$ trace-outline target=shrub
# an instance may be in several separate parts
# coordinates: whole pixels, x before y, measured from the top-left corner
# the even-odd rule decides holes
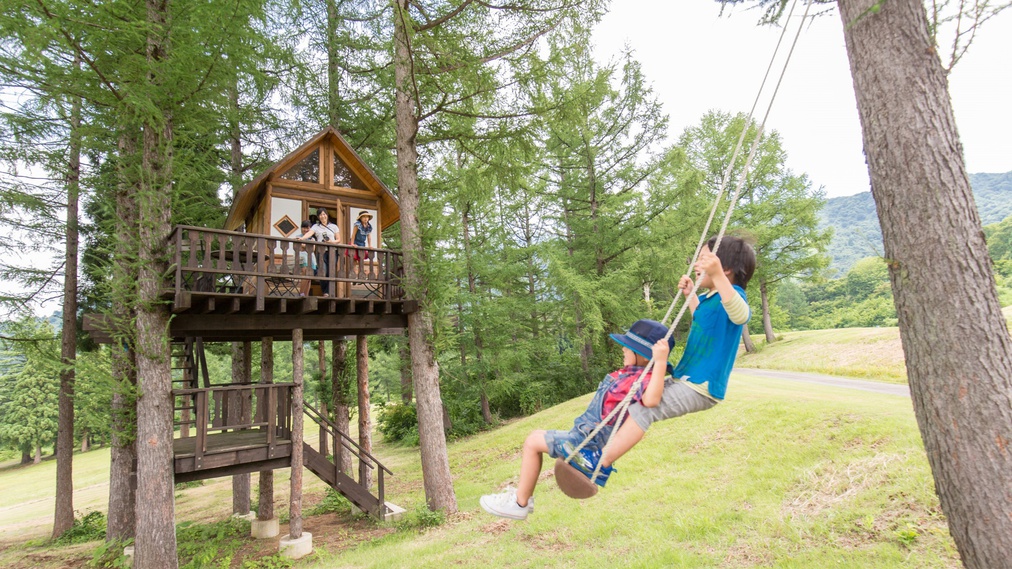
[[[378,429],[387,441],[395,441],[413,445],[418,444],[418,425],[416,408],[414,404],[397,403],[386,405],[380,412],[377,424]]]
[[[104,539],[106,534],[106,517],[101,511],[93,511],[75,519],[72,526],[66,531],[53,541],[53,545],[69,545]]]

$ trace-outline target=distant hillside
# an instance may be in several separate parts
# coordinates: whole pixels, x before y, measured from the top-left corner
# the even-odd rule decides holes
[[[881,233],[874,203],[870,191],[854,195],[829,199],[822,211],[822,227],[833,227],[834,235],[828,252],[833,260],[830,266],[842,275],[858,260],[865,257],[883,254]],[[986,173],[971,174],[970,179],[978,209],[984,225],[996,223],[1012,215],[1012,172],[996,174]]]

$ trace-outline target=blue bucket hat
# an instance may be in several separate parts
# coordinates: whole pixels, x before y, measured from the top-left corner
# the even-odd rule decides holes
[[[646,319],[642,319],[635,322],[626,334],[609,334],[610,338],[648,360],[653,357],[652,348],[656,342],[664,338],[668,330],[664,325],[657,321]],[[673,348],[675,343],[673,337],[668,337],[669,348]],[[667,362],[667,370],[669,374],[673,373],[673,366]]]

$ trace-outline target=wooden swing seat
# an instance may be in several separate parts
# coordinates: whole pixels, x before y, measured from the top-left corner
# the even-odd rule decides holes
[[[564,494],[573,499],[586,499],[592,497],[598,493],[598,486],[589,480],[589,478],[562,458],[557,458],[554,469],[554,474],[557,484]]]

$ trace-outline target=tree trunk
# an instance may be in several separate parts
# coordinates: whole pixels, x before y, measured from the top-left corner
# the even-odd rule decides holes
[[[396,0],[394,12],[395,26],[395,120],[398,181],[401,215],[400,219],[406,289],[419,303],[419,310],[408,315],[408,330],[418,418],[423,484],[429,509],[456,513],[457,507],[449,465],[441,411],[442,407],[438,372],[431,340],[433,336],[433,316],[429,307],[422,268],[425,262],[419,217],[420,200],[417,176],[417,156],[418,110],[414,95],[410,40],[411,26],[408,0]]]
[[[110,477],[106,541],[123,541],[134,538],[136,523],[136,393],[137,379],[134,347],[136,327],[132,326],[136,291],[136,280],[131,274],[136,258],[136,234],[137,204],[134,198],[134,184],[123,165],[136,151],[136,141],[128,130],[119,136],[118,147],[122,162],[116,166],[119,183],[116,195],[116,230],[117,254],[113,257],[112,318],[116,349],[111,350],[113,389],[111,409]]]
[[[35,444],[35,447],[33,460],[33,464],[40,464],[42,459],[41,442],[37,441]]]
[[[262,521],[271,520],[274,516],[274,483],[273,470],[265,470],[259,472],[259,493],[257,513],[257,519]],[[274,363],[273,352],[273,337],[263,337],[261,343],[261,384],[272,384]],[[268,409],[267,413],[274,413],[277,409]]]
[[[332,384],[332,407],[334,414],[334,421],[338,431],[347,435],[350,431],[350,413],[349,404],[350,388],[347,370],[348,339],[339,339],[332,342],[331,380]],[[352,458],[350,453],[345,449],[343,444],[337,444],[337,450],[338,456],[334,457],[340,471],[345,474],[351,476],[353,471]]]
[[[173,467],[173,399],[171,393],[171,364],[168,337],[169,312],[161,299],[163,278],[168,266],[167,239],[171,209],[172,116],[166,111],[160,116],[144,115],[140,194],[137,199],[139,216],[138,249],[137,369],[140,395],[137,404],[137,490],[135,564],[146,569],[174,568],[178,565],[175,533]],[[163,78],[153,71],[165,58],[169,49],[168,28],[168,5],[158,0],[147,0],[148,31],[146,56],[150,66],[147,81],[153,90]]]
[[[321,388],[326,385],[326,344],[324,340],[317,341],[318,355],[318,368]],[[322,449],[323,454],[326,455],[326,451],[329,447],[328,435],[325,426],[321,423],[319,426],[319,448]],[[320,413],[325,417],[329,417],[328,407],[328,403],[322,396],[322,391],[321,389],[320,408]]]
[[[89,433],[86,431],[82,434],[80,452],[83,453],[90,451],[90,446]]]
[[[328,125],[336,129],[339,127],[339,112],[341,101],[339,97],[339,84],[340,74],[338,54],[339,47],[337,33],[340,22],[336,0],[327,0],[326,4],[327,14],[327,33],[326,38],[327,48],[328,112]]]
[[[252,347],[250,342],[232,342],[232,383],[247,385],[252,382],[251,355]],[[232,508],[233,515],[246,515],[250,512],[251,490],[251,477],[249,473],[232,475],[232,489],[233,493]],[[251,408],[247,398],[250,392],[241,392],[230,398],[231,409],[229,409],[230,421],[245,423],[251,420]]]
[[[356,339],[356,349],[357,377],[359,446],[367,453],[372,453],[370,398],[368,364],[368,337],[360,334]],[[369,489],[372,484],[372,469],[365,467],[360,461],[360,483]]]
[[[303,414],[303,383],[304,361],[303,329],[295,329],[292,336],[293,380],[294,386],[292,390],[291,410],[292,416],[290,492],[289,518],[289,535],[291,539],[299,539],[302,535],[302,497],[303,475],[303,427],[304,423]]]
[[[485,423],[490,424],[492,420],[486,389],[486,373],[482,364],[483,360],[483,343],[480,324],[476,321],[473,326],[473,332],[476,358],[478,370],[477,375],[479,385],[481,413]],[[472,267],[472,261],[470,235],[470,202],[462,210],[462,226],[465,260],[468,276],[468,289],[473,301],[477,303],[476,276]],[[466,366],[465,356],[467,352],[462,349],[462,365]]]
[[[941,505],[963,562],[969,568],[1007,567],[1012,555],[1012,454],[1009,448],[1012,420],[1012,343],[998,300],[988,252],[968,179],[947,88],[946,75],[931,41],[923,3],[918,0],[839,0],[839,5],[863,131],[864,145],[885,248],[914,408]]]
[[[750,335],[750,334],[747,322],[743,327],[742,332],[742,341],[744,346],[747,353],[755,353],[755,347]]]
[[[400,363],[401,393],[401,397],[402,403],[406,405],[411,403],[413,396],[410,353],[408,343],[402,343],[399,351]]]
[[[768,284],[763,280],[760,284],[761,307],[762,315],[762,322],[766,341],[768,344],[776,341],[776,339],[772,325],[770,311],[768,289]]]
[[[33,458],[31,452],[27,450],[22,450],[22,455],[20,463],[22,465],[28,464],[32,462]]]
[[[67,202],[66,210],[64,284],[63,299],[63,323],[61,333],[61,360],[60,385],[58,399],[58,421],[55,508],[53,538],[57,537],[72,527],[74,519],[73,496],[74,396],[77,327],[78,216],[81,139],[80,133],[81,111],[81,102],[79,98],[74,98],[71,109],[69,158],[66,176]],[[74,56],[75,67],[79,67],[79,56]]]

